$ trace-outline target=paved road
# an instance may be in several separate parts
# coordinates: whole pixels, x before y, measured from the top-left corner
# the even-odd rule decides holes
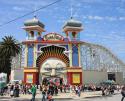
[[[65,100],[66,101],[121,101],[121,95],[119,94],[110,96],[105,97],[101,97],[91,98],[87,98],[85,99],[86,98],[82,99],[69,100]],[[57,101],[61,101],[61,100],[55,100]],[[63,100],[62,101],[65,101]]]
[[[115,95],[106,97],[101,97],[93,98],[79,99],[78,98],[73,100],[69,99],[64,99],[66,100],[62,99],[54,100],[56,101],[121,101],[121,95],[119,94]],[[0,101],[31,101],[29,99],[15,98],[14,98],[0,97]],[[42,101],[40,99],[36,99],[36,101]]]
[[[123,97],[120,94],[109,96],[108,97],[98,97],[98,98],[91,98],[91,99],[87,99],[85,101],[121,101],[121,97]],[[82,101],[82,100],[81,100]],[[84,100],[83,101],[84,101]]]
[[[105,97],[91,98],[82,99],[68,100],[64,100],[67,101],[121,101],[121,96],[122,95],[118,94],[116,95]],[[55,100],[58,101],[65,101],[63,100]]]

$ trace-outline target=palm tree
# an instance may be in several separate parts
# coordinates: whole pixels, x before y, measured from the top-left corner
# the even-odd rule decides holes
[[[11,72],[11,65],[12,57],[14,57],[18,54],[19,54],[21,49],[20,44],[18,44],[16,40],[11,36],[4,36],[6,37],[2,38],[2,42],[0,44],[0,65],[1,63],[0,68],[0,73],[1,71],[7,73],[8,79],[9,81],[9,76]]]
[[[9,57],[13,56],[12,57],[17,55],[20,51],[20,46],[15,39],[11,36],[5,36],[5,37],[1,39],[3,40],[0,44],[0,49],[1,55],[8,56],[6,57],[11,56]]]

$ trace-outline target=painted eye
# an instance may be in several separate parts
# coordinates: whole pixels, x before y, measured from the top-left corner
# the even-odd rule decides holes
[[[59,71],[63,70],[63,67],[59,68],[56,68],[57,71]]]
[[[47,71],[51,71],[53,69],[51,68],[43,68]]]
[[[61,70],[59,69],[61,68],[56,68],[57,71]]]

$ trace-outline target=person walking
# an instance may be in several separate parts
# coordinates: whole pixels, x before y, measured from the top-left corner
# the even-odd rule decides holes
[[[32,85],[31,91],[32,95],[32,97],[31,101],[35,101],[36,92],[36,88],[35,85]]]
[[[79,86],[78,89],[77,93],[80,98],[81,92],[81,90]]]
[[[66,94],[66,85],[64,85],[64,91]]]
[[[122,88],[121,93],[122,97],[121,101],[123,101],[125,96],[125,84]]]
[[[46,96],[46,91],[44,89],[42,92],[42,101],[47,101]]]
[[[77,95],[78,93],[78,86],[75,86],[75,91]]]
[[[19,97],[19,85],[15,84],[14,89],[14,97]]]
[[[10,96],[13,97],[14,95],[14,85],[11,85],[10,90]]]
[[[40,90],[42,94],[42,100],[40,101],[47,101],[47,90],[46,86],[41,84],[40,89]]]

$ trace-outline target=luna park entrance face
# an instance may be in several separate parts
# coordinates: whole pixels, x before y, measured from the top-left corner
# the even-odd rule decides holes
[[[48,58],[48,59],[44,61],[45,62],[41,65],[40,74],[40,79],[43,79],[41,80],[40,80],[42,84],[47,84],[52,83],[58,85],[63,84],[61,83],[66,83],[67,79],[67,75],[66,64],[62,61],[57,58]]]

